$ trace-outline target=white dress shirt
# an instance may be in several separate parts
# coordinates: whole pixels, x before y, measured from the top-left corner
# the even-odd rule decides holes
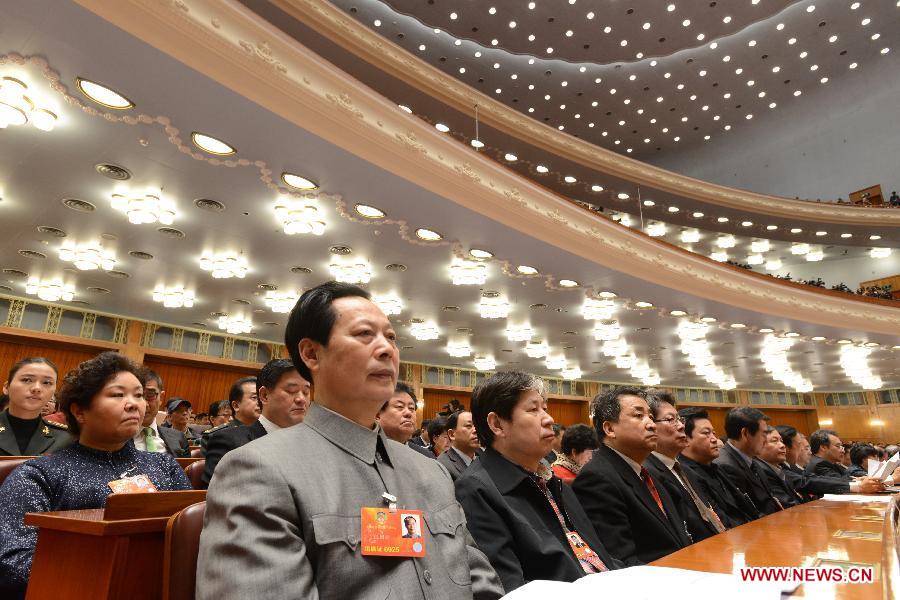
[[[158,431],[157,423],[155,420],[149,425],[156,442],[156,447],[155,452],[160,453],[164,453],[168,451],[165,443]],[[144,433],[144,427],[141,427],[137,433],[133,438],[134,444],[137,449],[141,451],[147,451]]]
[[[261,423],[265,430],[267,434],[271,433],[282,428],[277,425],[263,415],[261,414],[259,418],[259,422]]]

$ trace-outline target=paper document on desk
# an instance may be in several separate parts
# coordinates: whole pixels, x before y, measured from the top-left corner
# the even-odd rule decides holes
[[[884,463],[879,466],[879,467],[872,476],[877,478],[883,481],[889,477],[900,464],[900,452],[897,452]]]
[[[891,501],[892,497],[891,495],[866,495],[844,494],[825,494],[821,500],[841,502],[862,503],[870,503],[874,502],[887,504]]]
[[[631,600],[658,600],[662,589],[666,596],[678,598],[695,596],[726,597],[732,600],[780,599],[782,593],[792,593],[798,585],[787,582],[743,582],[738,575],[713,573],[664,567],[636,566],[587,576],[572,583],[544,581],[533,581],[504,596],[504,600],[544,600],[554,595],[571,600],[595,600],[599,597],[619,597]]]

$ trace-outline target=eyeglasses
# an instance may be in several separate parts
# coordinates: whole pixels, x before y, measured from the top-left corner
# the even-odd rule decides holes
[[[669,425],[673,425],[676,422],[683,424],[685,423],[685,419],[680,416],[671,416],[661,419],[653,419],[654,423],[665,423]]]
[[[150,399],[151,399],[155,398],[159,396],[159,391],[150,389],[146,389],[144,392],[144,397]]]

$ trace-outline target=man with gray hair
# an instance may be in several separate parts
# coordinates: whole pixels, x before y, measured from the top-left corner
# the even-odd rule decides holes
[[[658,438],[657,429],[642,388],[620,387],[595,397],[591,404],[591,414],[601,445],[592,458],[582,469],[573,483],[573,490],[587,513],[606,548],[628,566],[646,564],[667,555],[691,543],[684,520],[664,486],[656,481],[642,464],[657,446]]]

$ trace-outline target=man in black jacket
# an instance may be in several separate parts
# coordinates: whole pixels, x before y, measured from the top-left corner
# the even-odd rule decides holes
[[[644,464],[655,480],[662,483],[677,505],[679,513],[683,516],[693,542],[700,541],[725,530],[725,526],[714,512],[700,498],[677,459],[688,443],[682,418],[678,415],[673,397],[666,392],[656,391],[648,395],[647,400],[657,429],[658,439],[657,447],[646,460]]]
[[[725,427],[728,440],[715,462],[736,487],[752,502],[758,511],[764,514],[771,514],[784,509],[773,495],[767,484],[752,467],[754,457],[760,453],[765,442],[768,429],[768,417],[757,409],[749,407],[737,407],[729,410],[726,415]]]
[[[642,464],[656,447],[658,435],[643,390],[630,387],[618,387],[593,399],[591,406],[593,422],[601,442],[593,457],[582,469],[573,483],[573,490],[590,518],[601,539],[612,554],[629,566],[649,563],[688,545],[690,541],[684,520],[663,484],[656,481]]]
[[[761,515],[753,505],[731,482],[713,461],[718,457],[720,452],[718,438],[706,410],[696,407],[680,409],[679,414],[685,421],[685,430],[689,443],[678,458],[679,463],[683,466],[700,497],[711,506],[727,528],[735,527],[756,519]]]
[[[520,372],[500,372],[478,383],[472,394],[472,415],[481,444],[487,448],[482,457],[470,464],[456,481],[456,495],[465,512],[468,528],[479,547],[487,556],[502,581],[505,591],[509,592],[532,580],[573,581],[585,575],[623,567],[604,547],[589,519],[568,486],[562,484],[541,461],[550,449],[553,440],[552,419],[547,412],[542,381],[529,374]]]
[[[262,407],[259,419],[249,426],[243,425],[221,429],[209,437],[204,474],[201,479],[204,487],[208,487],[217,465],[223,456],[230,451],[276,430],[293,426],[302,422],[305,417],[310,404],[310,383],[297,372],[290,360],[282,359],[273,359],[263,366],[256,379],[257,395]]]
[[[795,506],[805,501],[804,496],[794,488],[792,481],[786,477],[785,470],[782,466],[786,459],[786,447],[782,440],[780,432],[775,428],[770,428],[767,433],[766,442],[760,453],[753,461],[753,466],[761,477],[765,480],[774,496],[778,499],[781,505],[786,508]]]
[[[810,437],[810,448],[813,455],[804,470],[804,477],[808,479],[818,478],[820,486],[827,483],[830,489],[826,493],[857,493],[868,494],[877,493],[884,490],[884,484],[876,478],[866,477],[854,480],[838,464],[843,456],[843,444],[835,431],[821,429],[814,432]]]

